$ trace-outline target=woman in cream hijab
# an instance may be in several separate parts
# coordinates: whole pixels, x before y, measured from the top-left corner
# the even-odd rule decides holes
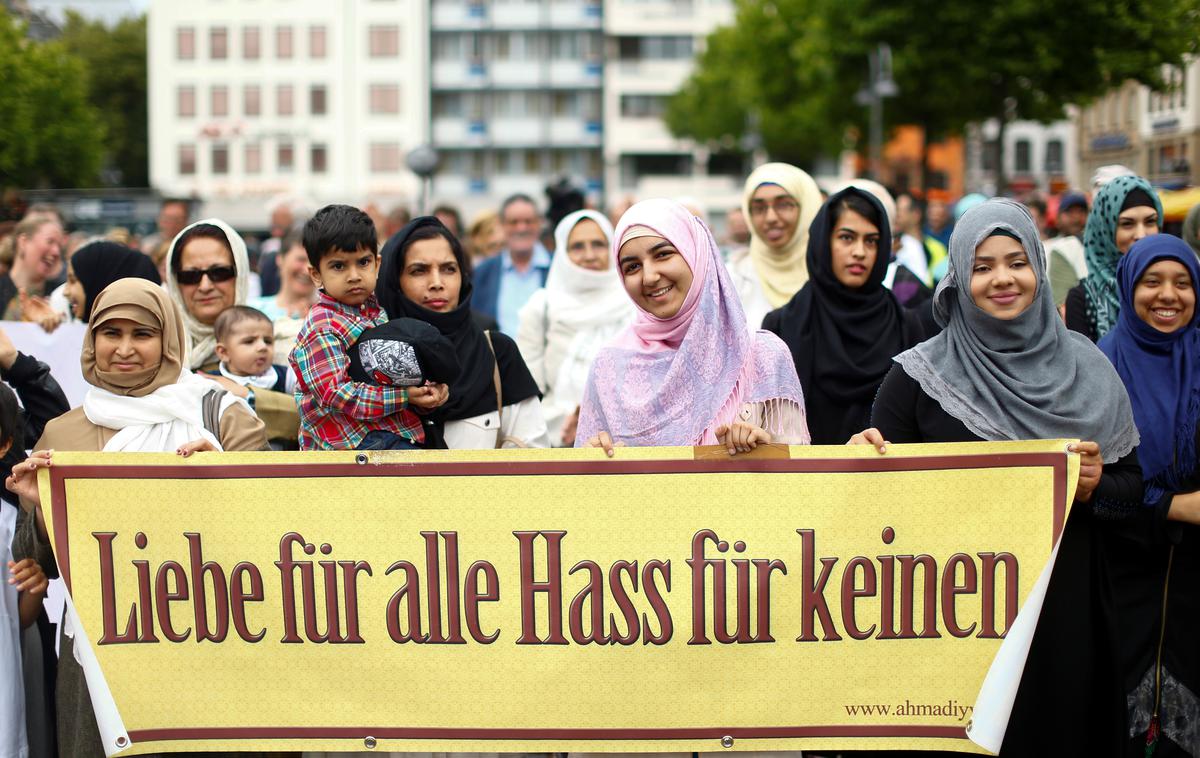
[[[213,327],[219,314],[231,306],[246,304],[249,287],[250,269],[244,240],[234,229],[220,219],[208,218],[187,226],[172,242],[166,261],[166,283],[170,297],[178,307],[188,342],[188,369],[214,372],[218,362],[215,354],[216,342]],[[295,439],[298,433],[299,419],[294,398],[290,394],[261,389],[254,389],[252,400],[248,389],[224,378],[216,378],[225,390],[252,403],[255,413],[266,423],[269,439]]]
[[[750,327],[758,329],[767,313],[784,305],[808,280],[806,261],[808,230],[822,203],[822,197],[816,182],[804,171],[786,163],[767,163],[757,168],[746,180],[743,196],[743,212],[750,226],[752,238],[748,248],[732,256],[727,265],[735,288],[739,295]]]
[[[95,300],[81,357],[83,376],[91,386],[81,406],[49,422],[31,457],[15,467],[8,486],[28,503],[39,504],[36,470],[48,466],[53,451],[176,452],[185,455],[198,450],[266,450],[264,427],[247,406],[214,383],[192,374],[187,360],[186,333],[178,308],[160,287],[144,279],[125,278],[106,287]],[[57,683],[59,749],[63,756],[105,756],[79,656],[87,644],[67,622],[60,644],[61,651]],[[40,541],[46,542],[45,526],[39,512]]]

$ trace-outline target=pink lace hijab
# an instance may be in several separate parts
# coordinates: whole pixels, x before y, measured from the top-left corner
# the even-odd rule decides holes
[[[736,419],[745,404],[765,403],[764,426],[773,438],[803,444],[809,443],[802,391],[790,353],[780,338],[766,331],[749,331],[740,301],[721,259],[718,248],[707,226],[678,203],[662,198],[637,202],[622,216],[613,239],[614,270],[620,277],[619,244],[630,227],[646,227],[673,244],[691,268],[694,280],[677,315],[661,320],[638,307],[633,323],[600,351],[592,365],[581,406],[576,445],[582,445],[600,431],[608,431],[614,442],[634,446],[672,446],[717,443],[715,429]]]

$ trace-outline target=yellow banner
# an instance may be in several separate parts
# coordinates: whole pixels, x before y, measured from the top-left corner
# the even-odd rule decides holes
[[[1079,463],[1061,440],[1029,443],[892,446],[884,457],[867,447],[772,447],[735,459],[709,448],[619,449],[611,461],[597,450],[356,453],[147,455],[57,453],[40,486],[56,554],[115,709],[106,730],[107,750],[129,755],[167,750],[592,751],[707,751],[908,747],[982,751],[965,738],[973,704],[993,656],[1050,555],[1072,498]]]

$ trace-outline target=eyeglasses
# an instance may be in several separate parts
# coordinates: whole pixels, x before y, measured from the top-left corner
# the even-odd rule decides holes
[[[796,213],[799,209],[799,204],[791,197],[784,196],[775,198],[772,202],[768,203],[764,201],[752,201],[750,205],[750,212],[751,216],[762,216],[766,215],[768,208],[773,209],[777,216],[784,216]]]
[[[236,268],[231,265],[218,265],[203,269],[183,269],[176,273],[177,282],[184,285],[198,285],[206,275],[212,283],[216,284],[233,279],[237,276]]]

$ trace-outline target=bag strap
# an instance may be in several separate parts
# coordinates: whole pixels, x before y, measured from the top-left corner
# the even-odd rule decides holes
[[[485,330],[484,334],[490,351],[493,357],[493,380],[496,397],[498,417],[498,424],[496,448],[500,448],[503,442],[503,408],[501,382],[497,356],[494,347],[490,330]]]
[[[220,440],[220,404],[227,390],[213,388],[202,397],[202,418],[204,427],[215,439]]]

